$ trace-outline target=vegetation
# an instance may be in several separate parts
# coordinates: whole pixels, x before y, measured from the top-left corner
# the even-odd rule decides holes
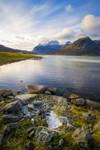
[[[34,54],[28,54],[13,52],[0,52],[0,65],[1,65],[14,62],[28,59],[33,58],[41,58],[41,57],[33,55]]]

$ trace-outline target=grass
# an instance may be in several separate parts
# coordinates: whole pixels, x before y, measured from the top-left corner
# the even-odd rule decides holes
[[[0,52],[0,65],[6,64],[19,61],[28,59],[33,58],[42,58],[40,56],[36,56],[32,54],[28,54],[13,52]]]

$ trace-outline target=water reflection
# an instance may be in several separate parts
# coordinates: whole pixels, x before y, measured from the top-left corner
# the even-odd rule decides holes
[[[88,57],[60,56],[45,56],[44,59],[38,60],[28,60],[10,64],[6,65],[0,67],[0,87],[11,87],[19,89],[23,88],[28,84],[40,84],[57,86],[62,87],[66,87],[76,92],[78,92],[87,95],[95,95],[99,97],[100,97],[100,91],[99,93],[100,85],[100,58],[98,57]]]

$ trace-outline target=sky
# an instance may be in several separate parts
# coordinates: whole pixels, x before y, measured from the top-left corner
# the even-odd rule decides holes
[[[68,41],[73,41],[77,39],[85,36],[89,36],[94,39],[100,39],[100,0],[0,0],[0,44],[2,44],[6,46],[23,50],[32,50],[37,44],[41,43],[45,43],[51,40],[57,40],[61,43],[64,43]]]

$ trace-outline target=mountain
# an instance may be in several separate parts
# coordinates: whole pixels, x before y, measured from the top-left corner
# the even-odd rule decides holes
[[[95,40],[94,42],[96,43],[99,49],[100,49],[100,40]]]
[[[33,53],[40,54],[52,54],[56,52],[56,51],[62,47],[63,47],[63,45],[59,45],[61,44],[57,41],[49,41],[48,43],[42,44],[37,45],[33,50]]]
[[[100,41],[94,41],[88,37],[83,37],[85,38],[81,38],[73,42],[72,44],[66,45],[62,48],[58,50],[55,54],[62,55],[88,55],[92,56],[96,55],[100,55]]]
[[[20,50],[7,47],[3,45],[0,45],[0,52],[12,52],[25,53],[33,53],[25,50]]]

